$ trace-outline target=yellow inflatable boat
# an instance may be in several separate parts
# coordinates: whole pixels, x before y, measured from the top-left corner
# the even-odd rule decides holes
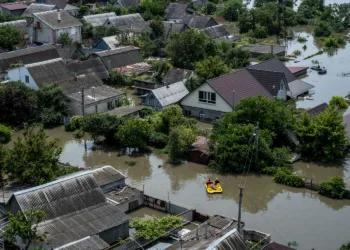
[[[217,189],[212,189],[211,184],[205,184],[205,186],[208,194],[209,193],[211,194],[216,193],[222,193],[222,188],[220,183],[219,183],[216,185]]]

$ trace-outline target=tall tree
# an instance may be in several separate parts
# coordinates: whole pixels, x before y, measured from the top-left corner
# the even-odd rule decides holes
[[[169,161],[173,164],[179,164],[182,160],[186,159],[186,154],[189,148],[190,148],[196,137],[196,133],[190,128],[182,126],[179,126],[172,129],[169,136],[168,147],[167,145],[169,152]]]
[[[11,51],[16,49],[16,46],[24,43],[24,35],[22,31],[11,25],[2,25],[4,26],[0,26],[0,48]]]
[[[124,146],[134,148],[138,148],[142,149],[146,148],[148,141],[152,131],[151,132],[151,127],[147,121],[136,118],[129,120],[122,125],[116,135],[116,136]]]
[[[196,70],[195,70],[197,74],[200,78],[202,82],[207,81],[205,80],[211,79],[230,72],[230,70],[225,63],[221,60],[219,56],[215,56],[215,57],[210,56],[205,59],[196,63]]]
[[[73,39],[70,36],[68,32],[63,32],[65,33],[61,33],[56,41],[57,44],[61,44],[63,46],[67,45],[71,45],[73,43]]]
[[[5,226],[3,233],[2,232],[1,237],[7,240],[14,245],[17,236],[21,238],[26,243],[25,250],[29,249],[32,244],[43,242],[45,241],[47,233],[39,234],[38,229],[38,225],[45,219],[45,214],[43,210],[34,210],[32,207],[30,210],[23,212],[19,211],[16,216],[9,212],[8,215],[9,224]]]
[[[63,115],[67,116],[69,109],[67,102],[67,98],[58,84],[53,83],[45,84],[45,85],[37,91],[38,101],[38,105],[40,120],[46,125],[52,125],[59,124]]]
[[[31,89],[20,82],[11,82],[4,84],[0,85],[0,123],[15,126],[27,121],[31,120],[35,118],[37,114],[37,96],[34,90]]]

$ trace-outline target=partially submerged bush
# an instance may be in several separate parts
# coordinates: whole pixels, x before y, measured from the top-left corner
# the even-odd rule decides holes
[[[340,96],[333,96],[330,101],[329,104],[330,106],[334,106],[340,109],[347,109],[349,105],[344,97]]]
[[[72,132],[82,128],[83,123],[84,119],[82,116],[73,116],[68,124],[65,125],[65,130],[68,132]]]
[[[346,198],[348,196],[348,192],[345,189],[345,183],[343,179],[339,177],[331,177],[329,181],[320,183],[320,187],[319,192],[320,194],[331,198],[338,199]]]
[[[0,144],[5,144],[11,141],[12,136],[12,132],[10,128],[4,125],[0,124]]]

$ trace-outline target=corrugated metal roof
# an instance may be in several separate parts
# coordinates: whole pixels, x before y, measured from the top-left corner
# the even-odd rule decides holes
[[[186,24],[182,23],[178,23],[165,21],[163,22],[164,26],[164,34],[167,40],[169,38],[171,34],[175,33],[179,33],[188,30],[189,28]]]
[[[257,45],[247,46],[243,46],[240,48],[247,50],[248,50],[253,53],[267,54],[271,53],[272,50],[274,54],[278,54],[286,51],[285,46],[271,45],[259,44],[255,44]]]
[[[53,11],[48,11],[36,13],[33,14],[33,16],[44,22],[46,24],[53,29],[59,29],[71,27],[82,26],[82,23],[77,19],[65,11],[51,10]],[[60,13],[60,15],[61,21],[58,21],[58,17]]]
[[[128,47],[123,47],[115,49],[116,50],[111,50],[99,52],[94,53],[94,55],[100,57],[106,67],[111,69],[118,68],[138,63],[143,62],[143,59],[140,53],[138,48],[131,46],[126,46]]]
[[[222,24],[217,25],[209,27],[203,29],[205,30],[203,30],[206,34],[214,39],[215,39],[229,35],[229,34],[226,29],[226,26]]]
[[[4,53],[0,53],[0,70],[3,72],[7,70],[10,66],[12,64],[20,63],[27,64],[44,61],[60,57],[54,45],[42,45],[44,46],[39,46],[8,52]]]
[[[108,114],[120,116],[121,117],[136,113],[137,112],[144,108],[144,106],[124,106],[126,107],[122,107],[116,108],[107,112]]]
[[[165,18],[166,20],[173,19],[182,19],[188,14],[187,12],[188,4],[173,3],[169,3],[165,11]]]
[[[41,12],[50,11],[56,9],[56,7],[55,5],[45,4],[35,3],[31,3],[27,9],[26,9],[22,15],[22,16],[27,17],[33,17],[32,14]]]
[[[66,65],[62,59],[61,58],[58,58],[50,60],[25,65],[25,66],[36,83],[39,87],[42,87],[44,83],[55,82],[57,82],[71,78],[74,76],[68,69]]]
[[[94,73],[90,73],[88,74],[80,75],[75,78],[76,77],[73,77],[59,81],[56,83],[64,90],[62,91],[66,94],[70,94],[81,91],[81,87],[85,86],[83,87],[86,89],[93,87],[103,86],[103,83],[101,79]]]
[[[152,90],[153,95],[154,95],[161,105],[163,107],[165,107],[174,104],[178,102],[188,94],[189,92],[185,86],[183,82],[177,82],[163,87]]]
[[[183,22],[189,26],[189,27],[194,28],[200,29],[204,29],[210,20],[212,20],[215,22],[216,22],[212,17],[208,16],[202,16],[192,15],[188,15],[184,17]]]
[[[126,178],[123,174],[111,166],[105,166],[94,170],[92,170],[92,173],[97,182],[97,183],[100,187],[117,181],[121,180]]]
[[[297,96],[302,94],[315,87],[312,85],[303,81],[297,79],[293,81],[288,83],[289,89],[290,90],[288,94],[292,97],[297,97]]]
[[[210,250],[229,249],[245,250],[249,250],[249,249],[245,243],[243,238],[242,235],[238,232],[236,228],[230,231],[220,238],[213,242],[210,246],[206,248],[206,250]]]
[[[82,75],[94,72],[99,78],[104,79],[108,78],[109,76],[108,72],[101,59],[99,58],[92,58],[87,60],[81,61],[77,61],[67,64],[67,68],[73,73],[76,71],[77,75]]]
[[[109,245],[98,236],[96,235],[92,236],[89,236],[71,243],[69,243],[65,245],[58,248],[53,249],[55,250],[83,250],[81,249],[90,250],[101,250],[109,247]]]
[[[84,20],[88,23],[92,25],[92,27],[95,27],[102,26],[106,21],[109,17],[116,17],[116,14],[113,12],[108,12],[110,13],[105,13],[101,14],[91,15],[83,16],[83,20]]]
[[[0,26],[9,25],[11,25],[22,31],[25,35],[26,34],[28,33],[27,24],[26,20],[15,20],[17,21],[13,21],[0,23]]]
[[[182,81],[190,77],[193,73],[193,71],[185,69],[175,68],[174,67],[169,70],[164,78],[165,83],[168,84],[172,84],[177,82]]]
[[[113,26],[117,28],[122,31],[128,31],[134,33],[141,33],[145,32],[150,31],[150,29],[149,25],[142,17],[139,13],[135,13],[137,14],[131,14],[119,16],[109,17],[106,21],[104,25],[107,26]]]

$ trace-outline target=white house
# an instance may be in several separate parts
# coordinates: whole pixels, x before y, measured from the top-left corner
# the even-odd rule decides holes
[[[45,43],[56,43],[57,40],[62,33],[68,33],[71,38],[75,41],[80,42],[82,41],[81,33],[81,29],[82,25],[80,21],[65,11],[59,10],[45,11],[46,12],[33,13],[33,23],[31,24],[30,35],[34,42]]]

